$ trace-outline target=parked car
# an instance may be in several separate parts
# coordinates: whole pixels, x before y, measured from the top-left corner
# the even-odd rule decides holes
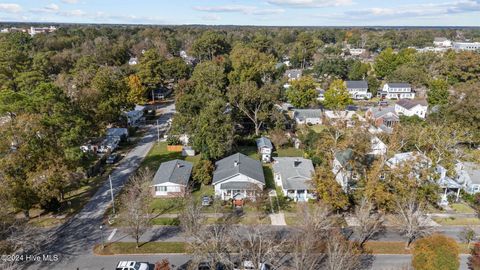
[[[120,261],[117,266],[116,269],[117,270],[148,270],[149,268],[149,267],[148,263],[139,262],[133,261]]]
[[[215,268],[211,267],[209,263],[205,262],[200,262],[198,266],[198,270],[222,270],[226,269],[222,264],[218,263]]]
[[[209,196],[203,196],[201,202],[202,200],[202,206],[210,206],[212,203],[213,199]]]
[[[255,267],[253,262],[251,261],[243,261],[240,265],[236,265],[234,266],[234,270],[270,270],[271,268],[272,267],[268,264],[264,263],[259,264],[257,268]]]
[[[114,164],[118,159],[119,155],[115,153],[113,153],[109,155],[106,160],[106,164]]]

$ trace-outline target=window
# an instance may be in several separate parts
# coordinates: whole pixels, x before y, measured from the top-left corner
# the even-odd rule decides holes
[[[165,192],[167,191],[167,187],[165,186],[156,186],[155,189],[156,192]]]
[[[168,186],[168,191],[171,192],[180,192],[180,187],[178,186],[170,186],[169,188]]]

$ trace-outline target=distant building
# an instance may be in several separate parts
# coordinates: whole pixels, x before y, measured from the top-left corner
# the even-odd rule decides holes
[[[287,77],[289,81],[292,81],[300,79],[302,75],[302,70],[300,69],[290,69],[285,71],[285,77]]]
[[[138,58],[136,57],[131,57],[128,62],[128,63],[130,66],[137,65],[138,63]]]
[[[370,99],[372,96],[372,94],[368,92],[368,85],[367,81],[346,81],[346,87],[348,91],[353,99]]]
[[[185,193],[189,184],[189,182],[193,166],[192,163],[181,160],[176,159],[167,162],[163,162],[159,167],[153,179],[152,188],[152,192],[153,196],[158,197],[176,197],[183,196]]]
[[[358,48],[353,48],[349,49],[349,51],[350,55],[355,56],[359,56],[365,53],[366,51],[366,49]]]
[[[294,112],[293,117],[297,124],[311,124],[313,125],[322,123],[322,116],[323,114],[321,109],[295,109]]]
[[[480,50],[480,42],[454,42],[453,45],[453,49],[457,50],[474,51]]]
[[[28,33],[32,36],[37,35],[35,34],[46,33],[51,33],[57,30],[58,29],[54,26],[44,27],[33,27],[32,25],[28,31]]]
[[[426,100],[418,100],[400,99],[395,105],[395,112],[399,115],[412,116],[416,115],[424,120],[427,114],[428,104]]]
[[[379,94],[382,98],[391,99],[412,99],[415,97],[415,93],[414,93],[410,84],[408,83],[386,83],[383,87],[382,91],[379,92]]]
[[[273,151],[273,146],[270,140],[271,139],[269,139],[265,137],[262,137],[256,140],[256,142],[258,151],[261,156],[262,162],[270,162]]]
[[[452,41],[444,37],[435,37],[433,42],[436,47],[444,47],[449,48],[447,47],[452,47]]]

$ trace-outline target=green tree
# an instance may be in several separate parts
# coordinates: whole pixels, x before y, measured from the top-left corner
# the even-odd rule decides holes
[[[230,103],[234,106],[254,124],[255,128],[255,134],[258,135],[263,124],[269,117],[275,99],[274,96],[274,92],[269,85],[259,88],[255,82],[251,81],[247,81],[239,84],[231,86],[228,93]]]
[[[331,84],[329,88],[325,93],[325,98],[324,103],[325,107],[333,110],[337,110],[344,109],[346,105],[354,104],[352,100],[344,82],[345,81],[339,80],[334,80]]]
[[[412,264],[415,269],[428,270],[454,270],[459,269],[460,264],[459,255],[459,247],[455,240],[446,236],[438,234],[435,234],[416,241],[412,255]]]
[[[206,159],[217,159],[222,157],[230,151],[232,147],[234,131],[231,116],[226,110],[226,104],[224,100],[220,99],[216,99],[210,101],[206,108],[202,110],[195,121],[195,129],[193,134],[193,146],[197,151],[202,153],[202,156]]]
[[[324,202],[325,204],[330,206],[334,209],[338,210],[342,209],[346,209],[349,205],[349,200],[347,195],[345,194],[340,185],[335,179],[335,176],[328,165],[320,165],[316,170],[312,180],[316,193],[320,200]]]
[[[363,80],[367,77],[369,69],[369,64],[363,63],[360,61],[355,61],[351,66],[348,73],[348,78],[351,80]]]
[[[215,56],[216,56],[228,53],[230,49],[230,44],[226,40],[225,34],[218,32],[209,30],[204,32],[203,32],[201,36],[194,41],[192,48],[193,55],[202,61],[207,60],[213,60]]]
[[[255,81],[259,86],[267,81],[271,81],[274,73],[275,73],[275,66],[276,62],[273,56],[239,44],[240,45],[235,46],[231,52],[230,57],[233,70],[228,76],[231,84],[236,84],[248,81]]]
[[[316,84],[312,77],[308,76],[304,76],[292,82],[291,86],[286,90],[286,96],[290,103],[294,106],[298,108],[304,108],[309,106],[315,103],[317,96],[316,88]]]
[[[295,43],[290,53],[290,58],[293,64],[298,67],[302,68],[306,68],[309,62],[310,62],[317,47],[317,43],[311,34],[306,32],[303,32],[298,35]]]
[[[138,66],[138,70],[137,74],[141,80],[144,86],[146,86],[148,90],[154,89],[160,86],[164,83],[165,78],[164,63],[165,59],[159,55],[155,49],[151,49],[146,51],[142,57]]]
[[[427,94],[427,98],[429,105],[433,106],[438,105],[444,105],[448,103],[449,94],[448,89],[448,84],[445,80],[439,79],[434,79],[430,81],[429,85],[429,89]]]
[[[328,58],[322,59],[316,66],[315,64],[314,70],[318,77],[332,76],[336,78],[346,79],[349,72],[349,68],[352,64],[352,61],[347,61],[342,58],[338,57]]]
[[[380,53],[375,60],[374,67],[377,76],[384,78],[390,75],[394,72],[398,65],[397,61],[397,57],[392,48],[387,48]]]
[[[127,83],[129,88],[128,97],[127,95],[128,102],[135,104],[144,104],[146,101],[146,92],[144,87],[141,82],[139,77],[136,75],[130,75],[127,79]]]
[[[193,180],[197,183],[199,183],[204,185],[208,185],[211,183],[212,179],[212,175],[214,168],[214,167],[213,163],[209,160],[201,160],[194,166],[193,171],[193,176],[192,174]]]
[[[174,58],[166,60],[163,65],[164,65],[163,69],[165,74],[165,78],[172,79],[176,82],[182,79],[187,79],[190,72],[190,68],[189,67],[182,58],[176,57],[174,57]]]

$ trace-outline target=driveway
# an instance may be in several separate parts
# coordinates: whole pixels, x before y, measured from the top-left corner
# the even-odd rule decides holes
[[[78,214],[70,219],[67,223],[54,230],[41,250],[40,256],[48,254],[59,256],[59,261],[55,262],[37,262],[29,266],[28,269],[77,269],[82,261],[85,260],[85,255],[91,255],[93,246],[101,241],[101,234],[100,227],[105,212],[111,203],[110,186],[108,179]],[[113,190],[114,196],[117,195],[131,174],[135,172],[157,139],[157,126],[151,125],[143,138],[138,142],[137,146],[128,153],[111,173]],[[162,107],[162,114],[159,118],[159,123],[162,124],[172,117],[175,110],[175,105],[172,104]],[[67,268],[61,265],[69,265]]]

